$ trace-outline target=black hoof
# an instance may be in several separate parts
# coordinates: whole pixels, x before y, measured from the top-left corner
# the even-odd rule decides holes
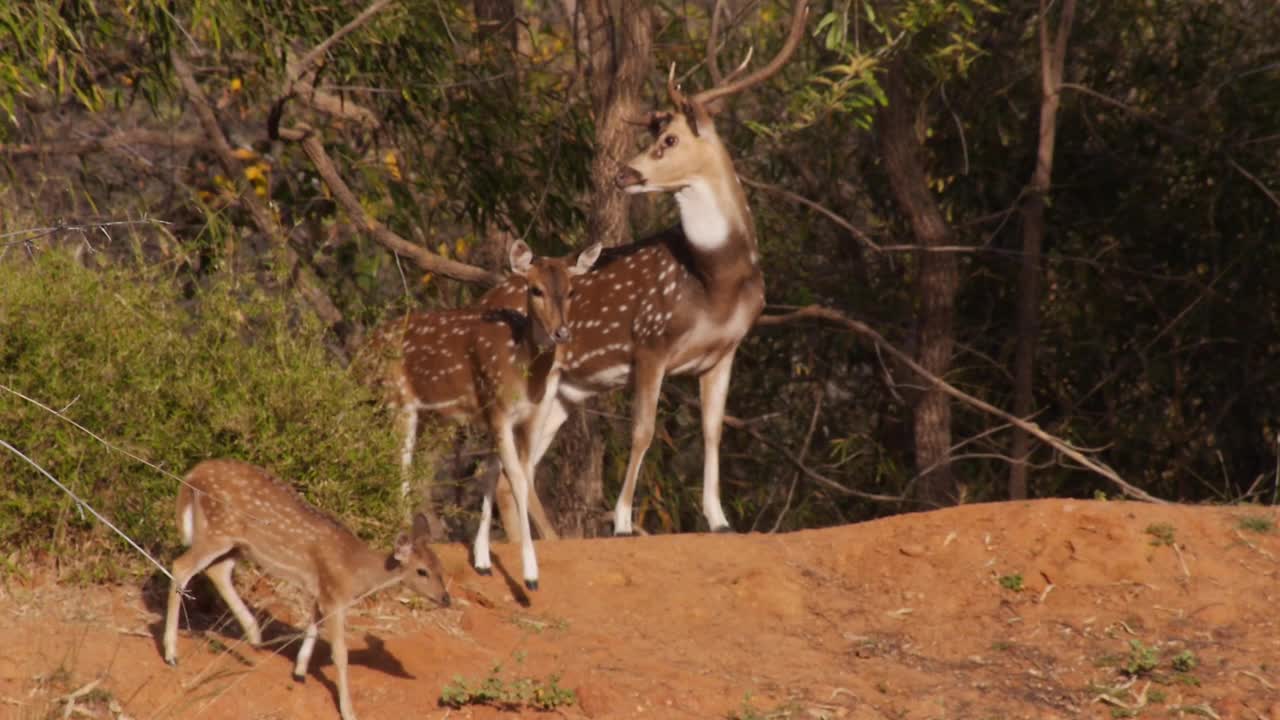
[[[488,576],[492,575],[492,567],[484,567],[482,568],[478,567],[474,569],[478,574],[484,576]]]
[[[294,681],[301,684],[305,683],[306,677],[305,675],[301,675],[294,673],[292,677]]]
[[[734,534],[735,532],[731,526],[726,525],[717,528],[713,528],[712,532],[718,534]]]
[[[178,663],[176,658],[166,658],[165,663],[171,667],[176,667]]]
[[[523,582],[528,590],[534,591],[538,590],[539,584],[538,580],[529,580],[527,579]]]
[[[621,538],[636,537],[637,533],[633,531],[628,531],[624,532],[615,532],[613,537],[617,538]]]

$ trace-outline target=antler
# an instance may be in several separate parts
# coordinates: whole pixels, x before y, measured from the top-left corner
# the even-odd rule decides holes
[[[678,110],[682,110],[688,102],[675,80],[675,76],[676,64],[672,62],[669,69],[669,73],[667,83],[667,88],[669,100]]]
[[[694,96],[694,102],[704,106],[719,98],[734,94],[763,82],[778,72],[789,60],[801,41],[809,8],[808,0],[793,0],[792,20],[788,36],[781,50],[766,66],[740,79],[734,79],[745,67],[746,61],[723,82]],[[673,84],[669,79],[668,88],[670,94]]]

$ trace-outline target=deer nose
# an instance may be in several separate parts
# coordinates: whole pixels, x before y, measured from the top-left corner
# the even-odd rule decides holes
[[[450,595],[446,593],[442,597],[439,603],[442,607],[447,608],[451,606],[451,599]]]
[[[559,344],[563,344],[571,339],[571,332],[567,325],[563,325],[552,333],[552,338],[555,343]]]
[[[615,185],[620,189],[625,189],[631,186],[644,184],[644,178],[640,172],[629,166],[624,166],[615,178]]]

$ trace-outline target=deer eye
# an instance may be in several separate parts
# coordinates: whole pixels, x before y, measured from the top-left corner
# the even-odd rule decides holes
[[[418,576],[426,578],[429,577],[429,571],[424,568],[418,568],[417,571]]]
[[[535,287],[531,287],[529,291],[532,296],[537,297],[542,297],[544,293],[541,288]]]
[[[665,136],[663,139],[663,144],[667,147],[674,147],[678,142],[678,138],[675,134]]]

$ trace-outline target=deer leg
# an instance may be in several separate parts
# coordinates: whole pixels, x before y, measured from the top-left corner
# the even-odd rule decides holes
[[[473,546],[473,566],[479,575],[491,575],[490,541],[491,525],[496,487],[501,478],[501,467],[490,470],[484,470],[483,475],[483,480],[485,487],[482,503],[481,516]]]
[[[296,657],[295,666],[293,674],[295,679],[299,681],[304,681],[308,670],[310,661],[317,637],[318,624],[321,619],[321,612],[317,604],[313,608],[313,616],[312,620],[305,629],[304,636]]]
[[[402,496],[407,498],[410,493],[410,475],[418,428],[418,410],[412,403],[408,403],[403,406],[398,419],[403,439],[400,460],[402,483],[401,488]]]
[[[215,562],[205,570],[205,574],[212,582],[214,586],[237,620],[250,643],[255,646],[262,645],[262,638],[259,624],[238,594],[231,579],[236,559],[233,555]]]
[[[403,405],[397,420],[398,426],[403,438],[400,461],[402,482],[401,487],[402,497],[407,499],[411,493],[410,477],[417,436],[419,431],[420,407],[410,400]],[[447,529],[435,511],[432,495],[429,486],[423,494],[421,509],[427,518],[430,535],[435,541],[447,537]],[[411,508],[407,514],[412,515]]]
[[[529,509],[532,520],[541,538],[545,540],[558,540],[559,536],[554,527],[547,518],[536,489],[535,468],[545,454],[558,431],[568,417],[568,413],[562,401],[554,395],[549,401],[542,420],[538,423],[531,446],[533,450],[530,456],[526,474],[529,480]]]
[[[638,363],[635,369],[634,384],[635,390],[632,402],[632,445],[623,487],[618,498],[614,515],[614,536],[633,536],[632,517],[632,503],[639,472],[645,454],[651,443],[654,431],[662,374],[661,368],[655,365],[650,367]]]
[[[356,720],[356,716],[352,706],[348,680],[348,653],[345,638],[345,617],[346,607],[338,606],[330,611],[325,621],[328,628],[331,647],[331,653],[336,672],[339,695],[339,707],[342,720]]]
[[[177,663],[176,642],[180,597],[190,579],[203,570],[220,557],[230,551],[235,546],[230,541],[210,544],[198,543],[174,560],[171,572],[172,578],[168,598],[165,629],[163,640],[165,660],[170,666]]]
[[[524,581],[527,588],[534,591],[538,588],[538,568],[530,531],[528,509],[528,484],[518,452],[513,425],[508,418],[497,418],[493,424],[497,429],[498,448],[504,471],[510,479],[517,504]]]
[[[719,483],[719,450],[729,383],[735,351],[730,351],[709,370],[699,378],[704,446],[703,510],[711,532],[732,532],[720,502]]]

